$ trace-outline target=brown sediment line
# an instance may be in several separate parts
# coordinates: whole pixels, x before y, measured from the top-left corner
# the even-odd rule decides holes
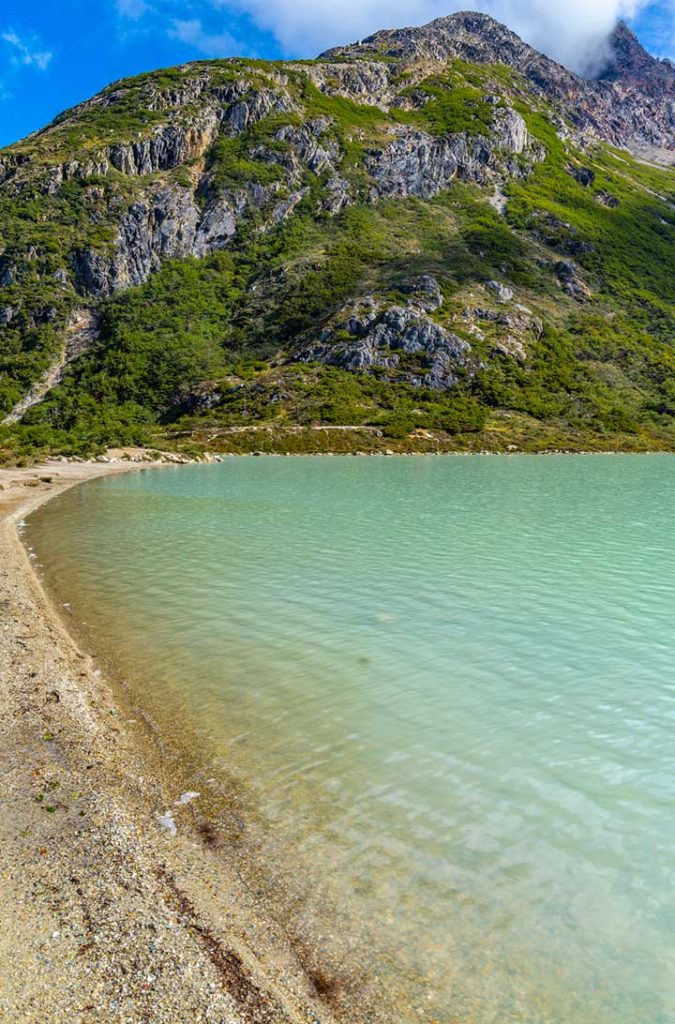
[[[263,1024],[364,1019],[345,993],[336,998],[334,984],[315,956],[291,942],[287,928],[269,915],[220,844],[210,843],[208,822],[185,828],[176,796],[130,729],[105,679],[68,634],[41,586],[17,533],[18,520],[52,497],[88,479],[143,467],[126,464],[59,464],[0,472],[0,876],[0,1020],[45,1023],[110,1021],[223,1024]],[[174,837],[157,819],[171,806],[180,827]]]

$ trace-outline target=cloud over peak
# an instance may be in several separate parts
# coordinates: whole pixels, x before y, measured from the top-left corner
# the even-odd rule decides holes
[[[423,24],[442,16],[469,9],[489,14],[505,24],[533,46],[569,67],[580,72],[588,71],[601,60],[606,39],[619,19],[633,19],[643,11],[649,12],[650,21],[663,23],[674,26],[675,0],[568,0],[563,4],[545,0],[332,0],[331,4],[322,0],[208,0],[115,0],[118,13],[129,20],[151,20],[155,26],[161,25],[170,38],[178,39],[209,57],[246,53],[249,47],[242,45],[242,26],[252,26],[273,38],[286,56],[310,57],[327,48],[360,39],[380,29]]]
[[[190,44],[206,56],[219,57],[241,55],[242,48],[228,32],[212,33],[205,30],[200,19],[173,19],[168,31],[168,35],[181,41]]]
[[[411,0],[335,0],[331,5],[322,0],[304,0],[301,5],[292,0],[235,0],[238,6],[253,16],[257,23],[273,33],[289,53],[303,52],[309,54],[331,46],[367,36],[378,29],[423,24],[436,18],[469,8],[489,14],[505,24],[533,46],[575,70],[585,71],[619,19],[634,17],[649,0],[568,0],[562,5],[546,0]]]

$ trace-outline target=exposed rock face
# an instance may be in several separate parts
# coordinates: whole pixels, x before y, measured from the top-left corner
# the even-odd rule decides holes
[[[322,207],[328,212],[333,215],[338,213],[351,202],[351,193],[349,180],[337,175],[327,180],[324,187],[324,196]]]
[[[152,184],[120,217],[118,236],[111,251],[87,248],[74,252],[72,262],[77,287],[88,295],[103,296],[118,290],[143,283],[168,258],[201,257],[228,244],[242,218],[250,211],[265,211],[266,226],[275,226],[291,215],[309,190],[303,184],[305,172],[332,177],[328,180],[323,208],[335,214],[351,201],[349,182],[335,173],[344,155],[331,132],[332,122],[325,116],[282,126],[275,134],[281,148],[251,147],[250,158],[280,167],[280,180],[265,185],[244,180],[235,192],[215,188],[209,169],[196,179],[193,189],[175,184],[162,188]],[[110,146],[101,160],[56,165],[50,169],[48,191],[56,191],[64,181],[93,174],[107,174],[110,168],[127,175],[144,176],[175,168],[203,156],[219,133],[239,135],[247,126],[269,114],[293,112],[291,99],[273,90],[262,89],[256,92],[243,83],[242,91],[228,86],[227,98],[234,101],[226,110],[209,107],[183,128],[172,124],[156,131],[148,138],[130,144]]]
[[[383,56],[397,59],[413,70],[416,64],[434,62],[443,63],[453,58],[481,64],[506,64],[525,76],[546,99],[553,102],[580,131],[666,162],[675,161],[675,68],[668,61],[659,61],[648,54],[624,24],[619,25],[610,40],[610,59],[603,75],[596,81],[585,80],[527,45],[513,32],[483,13],[464,12],[437,19],[422,27],[378,32],[359,43],[328,50],[324,56],[343,61],[350,59],[360,62]]]
[[[197,226],[191,245],[191,252],[196,256],[201,257],[215,250],[224,248],[236,231],[237,221],[237,210],[227,198],[223,197],[211,203],[204,212]]]
[[[596,193],[595,198],[597,202],[609,208],[615,208],[619,206],[619,198],[606,191],[602,190]]]
[[[293,103],[286,94],[264,88],[252,89],[243,100],[230,106],[225,112],[224,121],[231,134],[236,135],[240,134],[252,125],[272,113],[291,113],[294,109]]]
[[[159,189],[142,201],[133,204],[121,221],[119,234],[112,254],[88,248],[74,253],[73,261],[77,284],[83,292],[96,296],[104,296],[118,290],[143,283],[158,269],[164,259],[185,257],[191,255],[201,256],[225,246],[236,230],[237,209],[226,197],[213,202],[203,211],[197,206],[191,190],[175,187]]]
[[[308,192],[308,188],[303,188],[291,194],[290,196],[276,204],[272,212],[272,223],[277,224],[291,216],[297,206]]]
[[[163,258],[187,256],[192,252],[198,231],[199,213],[190,191],[177,188],[166,188],[159,191],[150,199],[133,204],[121,222],[119,235],[112,256],[89,248],[74,254],[74,266],[77,283],[83,291],[96,296],[103,296],[117,290],[142,283],[158,268]]]
[[[334,172],[342,159],[342,154],[339,143],[328,135],[331,125],[330,119],[323,117],[319,117],[308,121],[301,126],[287,125],[278,130],[276,138],[280,141],[287,143],[300,163],[316,174],[320,174],[325,171]]]
[[[355,59],[344,63],[333,62],[299,66],[315,85],[328,95],[340,96],[370,105],[386,108],[393,102],[397,91],[393,84],[391,68],[382,62]]]
[[[658,97],[672,88],[675,69],[671,61],[655,59],[642,47],[635,35],[623,22],[619,22],[611,36],[609,58],[599,77],[599,81],[612,82],[628,82],[639,87],[642,92]]]
[[[195,123],[188,126],[169,125],[149,138],[125,145],[120,144],[112,146],[107,150],[107,158],[111,166],[123,173],[133,175],[143,175],[171,169],[181,165],[203,154],[218,133],[219,117],[215,111],[207,109]]]
[[[431,319],[427,311],[439,308],[442,301],[440,289],[434,278],[425,274],[420,280],[403,283],[399,290],[411,294],[407,306],[386,305],[371,295],[344,307],[330,326],[323,329],[318,337],[293,358],[309,362],[316,361],[354,371],[391,371],[383,375],[415,386],[445,391],[457,382],[456,370],[465,364],[471,349],[470,344]]]
[[[443,303],[443,297],[440,287],[436,278],[429,274],[423,274],[418,277],[399,284],[397,289],[405,295],[409,296],[408,303],[427,312],[432,312],[440,308]]]
[[[491,137],[494,145],[505,150],[509,153],[516,154],[522,154],[533,147],[528,133],[526,124],[522,116],[512,108],[504,107],[498,107],[494,112]],[[544,156],[541,147],[535,147],[538,156]]]
[[[469,153],[465,138],[439,139],[420,131],[406,129],[382,151],[371,154],[367,160],[367,166],[375,182],[372,198],[414,195],[424,198],[431,197],[447,186],[458,173],[460,167],[476,181],[487,159],[487,153],[483,151],[483,162],[477,160],[474,155]]]
[[[6,258],[0,258],[0,287],[10,287],[15,281],[17,277],[16,267],[10,259]]]
[[[196,412],[207,411],[217,406],[222,399],[222,386],[210,381],[206,381],[193,388],[182,388],[172,398],[171,405],[174,409],[179,409],[181,413],[191,414]]]
[[[527,150],[532,161],[543,158],[543,150],[538,146],[529,147],[527,128],[521,116],[513,110],[501,108],[495,112],[494,133],[490,139],[463,133],[439,138],[413,128],[402,128],[394,141],[380,151],[371,153],[366,160],[366,164],[375,182],[372,198],[413,195],[428,198],[447,188],[455,177],[484,184],[496,175],[511,176],[522,172],[521,166],[509,159],[509,154],[520,155]]]

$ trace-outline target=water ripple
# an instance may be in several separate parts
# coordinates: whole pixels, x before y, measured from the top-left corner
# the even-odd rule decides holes
[[[69,493],[32,517],[28,532],[61,599],[95,626],[152,715],[177,730],[187,715],[216,757],[250,777],[268,818],[271,855],[294,859],[319,904],[335,899],[357,933],[388,945],[423,1020],[536,1024],[663,1024],[675,1020],[675,746],[671,737],[675,713],[675,459],[668,457],[230,460],[224,465],[105,479]]]

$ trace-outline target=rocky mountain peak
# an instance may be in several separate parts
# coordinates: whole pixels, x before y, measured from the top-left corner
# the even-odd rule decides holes
[[[647,91],[651,91],[655,86],[672,89],[675,84],[675,69],[671,62],[657,59],[647,52],[631,29],[621,20],[609,36],[609,59],[599,78],[605,81],[628,81],[637,85]]]
[[[530,50],[515,33],[489,15],[472,11],[463,11],[451,15],[440,17],[425,25],[420,26],[381,30],[359,42],[330,49],[320,56],[329,58],[370,55],[404,59],[444,60],[460,56],[468,61],[484,62],[490,58],[499,59],[496,54],[503,53],[503,63],[510,63],[515,54],[525,49]]]
[[[407,69],[457,60],[480,65],[506,65],[525,78],[548,103],[557,108],[581,136],[596,137],[662,163],[675,163],[675,69],[671,63],[654,58],[643,48],[634,34],[623,22],[618,23],[608,41],[606,62],[600,75],[586,79],[529,46],[512,31],[488,15],[475,12],[459,12],[433,21],[423,26],[380,31],[362,41],[329,50],[321,57],[336,61],[370,61],[382,67],[382,57]]]

